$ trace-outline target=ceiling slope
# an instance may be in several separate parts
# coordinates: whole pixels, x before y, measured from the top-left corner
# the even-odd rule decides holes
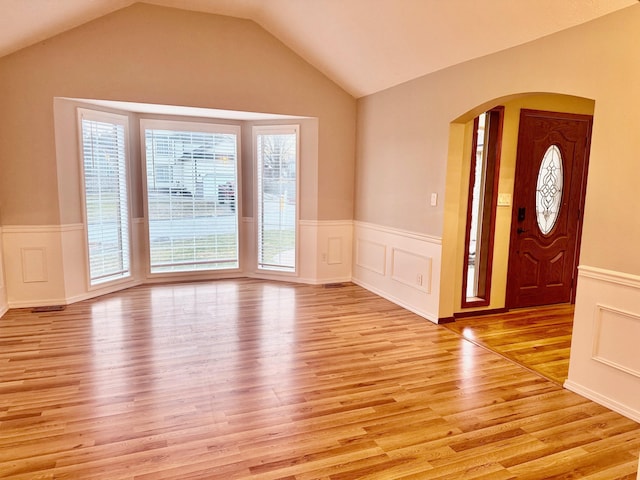
[[[588,21],[634,4],[638,0],[484,0],[480,2],[476,0],[148,0],[146,3],[250,19],[258,23],[355,97],[365,96],[452,65],[521,44]],[[0,0],[0,57],[131,4],[134,0]]]

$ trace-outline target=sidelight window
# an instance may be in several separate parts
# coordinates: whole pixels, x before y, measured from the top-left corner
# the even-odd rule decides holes
[[[296,272],[297,242],[298,181],[298,126],[279,126],[277,127],[256,127],[254,130],[256,150],[257,182],[257,234],[258,268],[264,270],[291,272]]]
[[[489,305],[490,294],[493,247],[498,190],[499,170],[502,131],[503,107],[497,107],[480,115],[474,119],[472,153],[470,171],[464,261],[462,307]]]
[[[89,280],[91,286],[130,277],[130,247],[127,166],[127,117],[88,110],[79,109],[83,182],[83,191],[88,252]]]

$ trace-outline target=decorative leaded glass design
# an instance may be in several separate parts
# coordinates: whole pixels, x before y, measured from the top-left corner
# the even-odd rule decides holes
[[[537,222],[542,234],[547,235],[552,230],[559,216],[562,198],[563,182],[563,163],[561,153],[559,149],[555,144],[548,148],[543,157],[538,175],[536,190],[536,206]]]

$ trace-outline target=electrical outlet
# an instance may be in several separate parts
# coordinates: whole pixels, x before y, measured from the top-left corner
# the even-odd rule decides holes
[[[416,281],[417,285],[421,286],[423,282],[423,279],[422,274],[417,274]]]
[[[327,255],[326,253],[322,253],[322,262],[325,262],[326,264],[327,260]]]

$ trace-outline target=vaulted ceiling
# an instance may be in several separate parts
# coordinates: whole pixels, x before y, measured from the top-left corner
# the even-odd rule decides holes
[[[147,3],[250,19],[262,26],[355,97],[361,97],[455,64],[515,46],[588,21],[634,4],[637,0],[147,0]],[[5,55],[131,4],[136,0],[0,0],[0,57]]]

